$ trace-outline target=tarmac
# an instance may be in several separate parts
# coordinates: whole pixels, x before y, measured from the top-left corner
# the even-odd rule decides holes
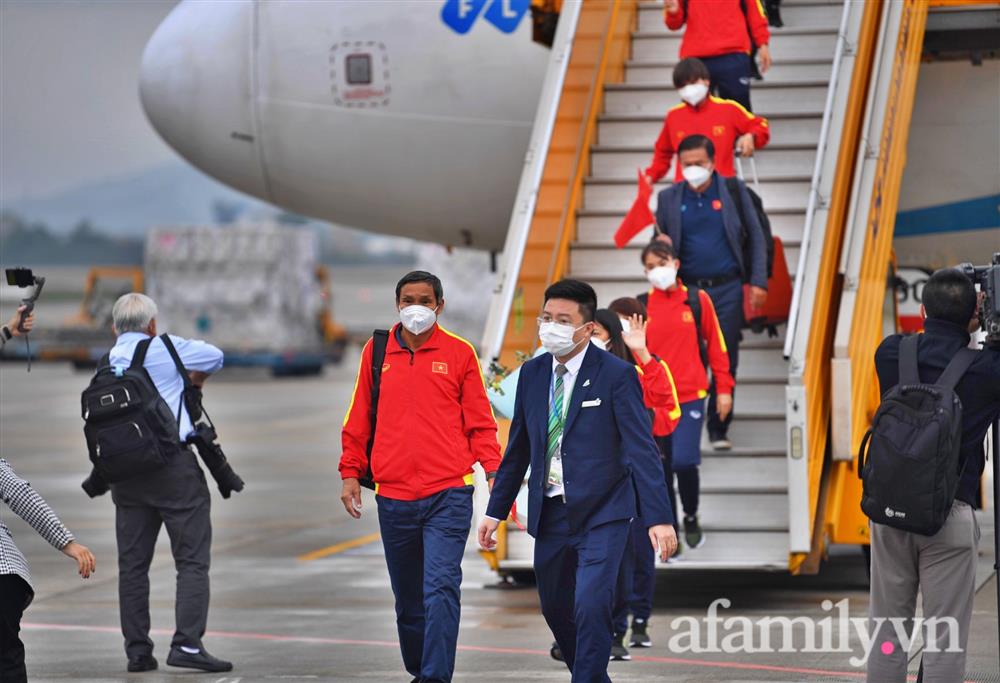
[[[30,682],[156,682],[198,679],[219,683],[266,681],[409,682],[397,649],[392,597],[378,533],[374,499],[366,498],[362,520],[350,520],[339,502],[339,430],[351,393],[358,354],[354,350],[342,367],[330,367],[320,378],[275,380],[258,371],[225,371],[206,386],[206,405],[218,427],[222,445],[248,488],[224,501],[212,484],[214,529],[211,612],[205,643],[207,650],[236,664],[231,674],[197,674],[165,667],[173,623],[174,572],[164,531],[151,572],[153,634],[160,671],[127,675],[118,618],[114,509],[109,496],[90,501],[78,486],[89,469],[83,438],[78,396],[90,378],[66,365],[36,364],[29,375],[21,363],[0,364],[0,454],[45,497],[78,539],[96,553],[99,571],[87,582],[76,576],[75,566],[4,508],[1,512],[31,564],[37,597],[22,622]],[[868,609],[867,578],[859,549],[834,547],[819,576],[795,577],[780,573],[667,571],[659,573],[649,649],[632,649],[633,661],[610,664],[610,677],[617,682],[864,681],[863,668],[850,662],[865,652],[854,626],[842,618],[863,619]],[[470,542],[463,569],[463,609],[455,681],[570,681],[567,669],[549,657],[550,634],[541,616],[534,588],[501,588]],[[990,517],[982,514],[981,560],[966,680],[975,682],[998,681],[997,616]],[[710,605],[721,597],[731,602],[717,611],[721,618],[746,617],[745,621],[718,623],[717,645],[729,644],[730,652],[712,650],[704,621]],[[780,617],[804,617],[788,651],[761,651],[765,632],[777,650],[783,633]],[[808,649],[804,633],[814,623],[821,636],[825,618],[833,646]],[[753,626],[742,642],[731,634],[742,622]],[[694,620],[702,626],[697,644],[689,636]],[[918,649],[910,666],[916,671]]]

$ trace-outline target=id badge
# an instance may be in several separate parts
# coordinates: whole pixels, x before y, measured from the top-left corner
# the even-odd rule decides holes
[[[563,484],[563,471],[561,457],[556,455],[551,458],[549,473],[547,483],[551,487],[561,487]]]

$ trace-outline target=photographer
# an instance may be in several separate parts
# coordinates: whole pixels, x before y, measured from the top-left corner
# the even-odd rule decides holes
[[[923,595],[923,619],[940,619],[936,629],[926,627],[924,635],[926,646],[922,663],[924,683],[947,683],[964,680],[966,649],[974,595],[974,584],[980,532],[973,510],[985,462],[983,443],[987,431],[1000,414],[1000,351],[985,348],[962,360],[969,364],[953,389],[961,403],[961,415],[957,489],[943,525],[932,536],[908,531],[886,523],[871,522],[871,584],[870,611],[873,627],[884,619],[873,638],[876,643],[889,643],[874,651],[868,661],[868,681],[875,683],[900,683],[906,680],[908,655],[889,619],[913,620],[918,589]],[[955,373],[944,379],[944,369],[970,345],[970,331],[978,328],[977,298],[973,282],[958,269],[941,269],[932,275],[923,290],[921,312],[925,319],[925,333],[916,340],[916,380],[900,379],[901,347],[906,337],[894,334],[883,341],[874,355],[884,406],[890,391],[898,385],[911,385],[919,381],[925,395],[932,396],[925,385],[938,384],[931,389],[940,393]],[[951,637],[948,623],[952,618],[957,623],[959,651],[948,651]],[[914,509],[908,514],[887,509],[886,516],[908,519],[924,512]],[[920,430],[921,424],[908,424],[907,429]],[[865,472],[875,471],[866,463]]]
[[[176,598],[176,629],[167,660],[167,665],[213,672],[231,671],[232,663],[215,658],[204,649],[201,640],[206,629],[209,595],[209,572],[211,539],[210,496],[204,474],[186,441],[195,431],[184,394],[188,383],[180,373],[163,338],[157,338],[155,302],[144,294],[130,293],[119,298],[113,308],[113,330],[118,338],[107,359],[114,370],[130,368],[138,348],[145,352],[142,365],[160,396],[176,417],[177,441],[170,458],[162,468],[109,484],[116,509],[116,528],[119,558],[119,587],[120,615],[129,672],[151,671],[158,667],[149,635],[149,570],[161,525],[166,526],[177,571]],[[223,352],[208,343],[171,336],[169,340],[197,386],[223,366]],[[95,471],[83,486],[90,496],[98,495],[108,488]]]

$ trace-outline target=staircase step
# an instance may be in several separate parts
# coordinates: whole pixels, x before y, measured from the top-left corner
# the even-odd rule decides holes
[[[726,531],[751,530],[758,531],[787,531],[788,509],[787,493],[712,493],[702,488],[699,504],[699,524],[706,533],[706,542],[710,540],[707,536],[712,534],[713,530]]]
[[[636,177],[618,179],[590,178],[585,181],[583,208],[587,210],[604,210],[620,212],[622,217],[634,201],[636,193]],[[775,212],[805,212],[810,182],[810,176],[802,176],[785,179],[770,178],[762,173],[760,193],[765,208],[770,216]],[[656,192],[667,185],[657,186]]]
[[[833,55],[835,50],[836,35],[838,28],[834,23],[828,26],[808,28],[790,27],[779,32],[775,31],[771,38],[770,47],[773,60],[778,63],[783,59],[799,59]],[[632,58],[638,60],[670,59],[679,55],[682,36],[680,32],[664,32],[658,29],[654,31],[640,31],[633,34],[632,51]]]
[[[639,146],[595,146],[591,151],[591,174],[596,177],[623,177],[635,174],[636,169],[646,168],[652,162],[653,150],[653,143]],[[755,152],[755,162],[759,173],[782,176],[807,176],[812,173],[816,155],[816,146],[782,146],[766,147]],[[746,180],[753,178],[749,160],[742,160]],[[666,177],[673,177],[673,166]]]
[[[715,569],[770,569],[787,571],[789,543],[787,531],[771,531],[744,530],[740,531],[714,531],[706,533],[704,546],[696,549],[684,548],[679,560],[666,566],[666,571],[685,571]],[[657,568],[662,571],[663,565],[658,563]]]
[[[743,413],[740,408],[740,403],[737,399],[733,419],[730,426],[728,436],[735,445],[748,448],[775,449],[786,447],[784,405],[783,403],[778,406],[782,411],[780,415],[773,415],[764,417]],[[703,448],[708,448],[707,434],[703,434]]]
[[[828,80],[831,74],[831,62],[827,60],[798,60],[800,61],[775,63],[766,76],[767,81],[797,83],[820,81]],[[626,73],[625,82],[632,84],[653,84],[672,85],[673,70],[679,60],[640,61],[631,61],[626,64]],[[753,88],[766,81],[754,81]]]
[[[683,553],[678,561],[667,565],[657,564],[658,570],[683,571],[702,569],[761,569],[788,570],[788,531],[764,531],[754,530],[722,531],[716,530],[707,535],[705,544],[699,549],[684,548]],[[533,548],[534,542],[530,535],[509,525],[507,538],[508,556],[515,559],[500,561],[501,570],[526,570],[532,568]]]
[[[597,243],[610,244],[613,236],[625,214],[626,208],[619,211],[578,211],[578,240],[582,243]],[[768,212],[773,235],[785,242],[797,241],[801,238],[805,212],[804,211],[793,213],[784,213]],[[635,237],[630,244],[643,246],[652,238],[653,230],[649,228]],[[797,263],[789,262],[789,267],[794,268]]]
[[[652,148],[661,130],[666,110],[649,114],[606,114],[600,117],[598,127],[598,141],[600,145],[610,146],[617,145],[635,145]],[[797,115],[781,115],[769,110],[765,110],[758,106],[757,111],[769,120],[771,131],[770,145],[786,144],[791,145],[810,145],[815,149],[819,135],[821,124],[821,112],[816,111]]]
[[[786,27],[777,29],[772,26],[770,30],[776,35],[783,31],[804,26],[821,26],[836,25],[840,20],[842,5],[834,3],[823,4],[815,3],[793,2],[787,0],[782,3],[780,13]],[[661,3],[643,3],[640,8],[639,15],[639,30],[644,32],[660,30],[667,31],[664,19],[664,11]]]
[[[585,280],[622,277],[642,277],[640,258],[643,242],[638,241],[622,249],[618,249],[608,242],[597,244],[578,243],[571,249],[570,260],[570,269],[573,274]],[[786,259],[797,264],[800,242],[784,242]]]
[[[701,484],[704,491],[727,489],[735,491],[743,491],[776,489],[787,491],[787,464],[785,458],[775,458],[747,456],[718,456],[703,460],[700,469]]]
[[[672,87],[668,88],[657,85],[626,84],[607,85],[604,100],[605,113],[640,112],[664,115],[668,109],[678,104],[679,98]],[[826,84],[808,83],[753,87],[751,97],[754,108],[761,111],[779,109],[787,113],[804,113],[823,108],[827,92]]]

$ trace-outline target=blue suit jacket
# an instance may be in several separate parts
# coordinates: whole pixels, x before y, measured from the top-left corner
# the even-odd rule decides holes
[[[738,179],[741,195],[741,204],[750,224],[745,231],[750,243],[751,264],[745,263],[743,248],[744,238],[743,219],[728,189],[725,178],[714,172],[712,181],[718,185],[727,243],[740,266],[743,281],[765,289],[768,285],[767,272],[767,255],[764,235],[745,184]],[[658,195],[656,222],[660,230],[668,235],[679,252],[683,237],[681,211],[683,192],[686,183],[680,181],[661,191]],[[684,270],[683,260],[680,267]]]
[[[651,426],[635,367],[588,343],[584,359],[570,398],[562,444],[563,472],[569,525],[573,532],[585,531],[607,522],[641,516],[646,526],[674,523],[658,449],[652,437]],[[529,466],[531,470],[529,481],[528,532],[536,537],[545,488],[545,463],[552,362],[552,354],[545,353],[525,363],[520,372],[508,446],[495,480],[486,514],[501,520],[507,517]],[[599,405],[582,405],[599,401]]]

